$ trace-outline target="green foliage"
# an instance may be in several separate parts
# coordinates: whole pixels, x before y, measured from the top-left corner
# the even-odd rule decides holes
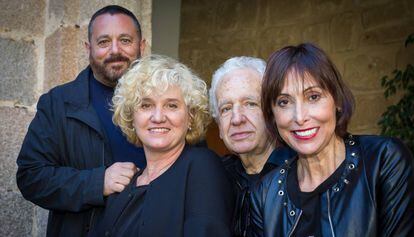
[[[384,76],[381,81],[381,85],[385,89],[384,94],[385,98],[388,98],[394,95],[398,92],[402,92],[402,97],[397,104],[389,106],[386,111],[382,115],[378,123],[381,127],[381,134],[384,135],[397,137],[403,140],[414,155],[414,68],[412,64],[408,64],[404,70],[399,70],[397,69],[392,72],[393,76],[392,77]],[[410,34],[405,43],[406,49],[410,44],[414,43],[414,34]]]

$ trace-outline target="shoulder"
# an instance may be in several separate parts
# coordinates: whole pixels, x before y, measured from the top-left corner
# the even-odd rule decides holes
[[[360,146],[360,150],[363,155],[362,159],[363,158],[366,163],[377,167],[383,170],[399,170],[399,172],[406,170],[413,170],[413,158],[411,153],[405,144],[401,140],[397,138],[381,136],[371,135],[361,135],[359,136],[354,136],[356,143]]]
[[[60,85],[54,87],[42,96],[44,97],[48,97],[54,100],[58,100],[60,99],[64,101],[74,99],[74,95],[79,95],[84,90],[88,87],[87,85],[89,78],[89,76],[92,72],[89,66],[79,73],[77,77],[73,80]]]
[[[221,163],[221,158],[213,151],[205,147],[197,147],[189,145],[187,145],[184,149],[183,154],[182,152],[183,158],[185,160],[193,165],[198,165],[196,164],[203,165],[218,165],[222,166]]]
[[[355,138],[356,143],[360,146],[361,150],[366,155],[371,156],[375,155],[383,157],[394,156],[399,156],[402,158],[410,158],[411,156],[410,152],[404,143],[400,139],[392,137],[379,136],[375,135],[356,135]]]

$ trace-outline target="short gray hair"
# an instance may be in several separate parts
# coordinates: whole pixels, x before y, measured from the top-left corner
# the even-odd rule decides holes
[[[211,85],[211,89],[209,90],[210,106],[210,113],[217,122],[218,116],[218,107],[217,103],[216,92],[217,88],[224,76],[234,70],[241,69],[251,69],[259,73],[261,79],[262,79],[265,71],[266,66],[266,62],[262,59],[253,57],[242,56],[238,57],[234,57],[227,60],[216,70],[212,77]]]

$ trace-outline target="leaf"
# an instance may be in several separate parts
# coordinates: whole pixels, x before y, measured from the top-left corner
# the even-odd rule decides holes
[[[413,43],[414,41],[414,33],[410,34],[407,38],[405,42],[405,47],[407,48],[409,44]]]

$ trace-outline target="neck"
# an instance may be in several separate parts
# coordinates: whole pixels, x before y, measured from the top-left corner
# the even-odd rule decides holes
[[[96,80],[102,84],[108,87],[115,88],[117,83],[117,81],[105,80],[101,77],[103,76],[98,75],[97,73],[93,72],[93,75]]]
[[[147,185],[162,174],[171,167],[173,163],[177,160],[185,146],[185,142],[181,145],[177,146],[177,148],[171,150],[166,152],[155,151],[148,149],[144,146],[144,150],[146,158],[147,165],[142,174],[138,177],[137,182],[137,186],[143,185]]]
[[[258,153],[251,153],[239,154],[242,164],[247,174],[259,174],[262,170],[270,155],[274,149],[274,147],[272,144],[268,144],[262,152]]]
[[[326,147],[326,148],[317,154],[309,156],[305,156],[299,155],[297,170],[299,185],[301,190],[307,192],[313,191],[317,187],[335,172],[335,171],[345,159],[345,147],[344,143],[342,139],[334,135],[335,137]]]

